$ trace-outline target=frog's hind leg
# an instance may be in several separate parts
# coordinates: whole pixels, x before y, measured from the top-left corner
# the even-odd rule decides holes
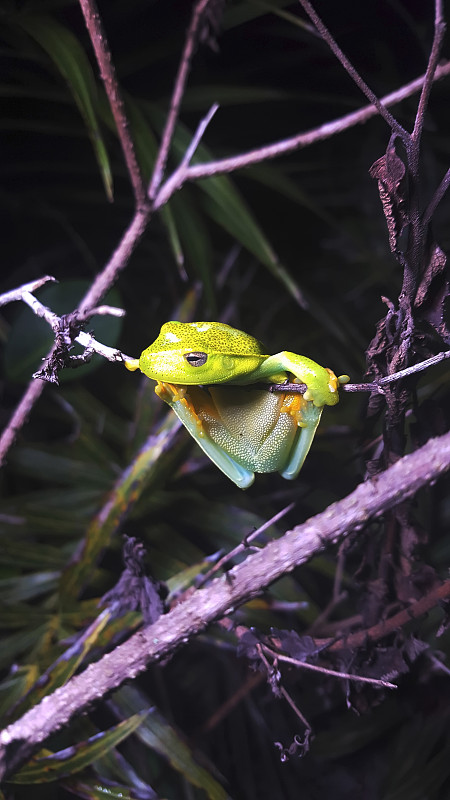
[[[211,438],[197,413],[196,408],[205,407],[210,401],[206,392],[198,387],[175,387],[169,384],[158,384],[159,389],[158,393],[171,407],[190,434],[205,453],[221,471],[241,489],[246,489],[254,483],[254,472],[239,464],[230,456]]]
[[[284,469],[281,473],[282,477],[289,480],[295,479],[301,469],[312,444],[315,434],[321,418],[322,411],[322,407],[314,406],[312,402],[306,402],[303,406],[301,414],[301,420],[297,434],[297,438],[292,449],[292,453]]]

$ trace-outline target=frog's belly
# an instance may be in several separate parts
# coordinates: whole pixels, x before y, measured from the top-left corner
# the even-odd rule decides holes
[[[200,420],[210,438],[240,464],[250,470],[261,473],[283,470],[300,432],[297,421],[288,413],[282,411],[284,394],[271,393],[267,390],[245,389],[238,387],[209,387],[208,391],[210,401],[197,411]]]

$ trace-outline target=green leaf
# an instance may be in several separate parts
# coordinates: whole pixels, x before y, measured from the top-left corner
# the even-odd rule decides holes
[[[0,651],[0,666],[9,668],[23,652],[29,652],[48,632],[48,625],[46,624],[39,627],[35,626],[32,628],[19,632],[7,637],[3,636],[2,641],[2,645]]]
[[[0,684],[0,719],[4,719],[8,710],[16,704],[26,693],[38,677],[38,671],[36,666],[28,664],[24,666],[17,666],[16,664],[11,672]]]
[[[138,738],[150,748],[166,759],[175,770],[179,772],[192,784],[203,789],[211,800],[226,800],[229,796],[217,779],[223,779],[210,764],[209,769],[197,763],[192,750],[175,729],[156,709],[152,708],[143,724],[137,733]],[[133,687],[125,685],[115,694],[112,705],[117,707],[121,714],[128,714],[145,703],[145,696]],[[216,775],[211,774],[214,770]]]
[[[127,786],[110,782],[103,785],[100,779],[96,778],[87,779],[89,778],[79,779],[67,779],[61,783],[63,788],[67,789],[70,793],[87,800],[140,800],[142,795]],[[152,796],[149,792],[148,797]]]
[[[12,783],[23,784],[48,783],[62,777],[68,776],[85,768],[97,759],[119,744],[140,726],[149,712],[145,710],[135,714],[128,719],[114,727],[99,733],[82,742],[52,754],[41,757],[37,756],[31,759],[29,763],[9,779]]]
[[[188,263],[192,266],[201,282],[205,298],[205,303],[213,318],[217,312],[217,305],[215,297],[215,277],[213,272],[214,260],[211,238],[203,217],[197,211],[195,205],[190,199],[191,195],[188,186],[182,194],[175,194],[170,201],[170,206],[184,250],[188,258]]]
[[[79,488],[84,484],[101,489],[108,488],[113,474],[111,469],[107,470],[89,461],[60,455],[35,448],[23,447],[16,451],[12,462],[23,475],[37,476],[41,479],[59,484],[78,485]]]
[[[1,537],[0,544],[2,552],[1,560],[3,568],[7,565],[19,569],[35,569],[41,571],[48,569],[52,569],[56,570],[60,569],[65,565],[67,557],[62,548],[31,540],[24,536],[18,535],[16,537],[8,536]]]
[[[215,222],[226,230],[257,258],[288,291],[301,307],[306,308],[308,303],[300,287],[280,261],[246,204],[229,178],[222,175],[205,179],[199,183],[199,187],[203,192],[202,205],[204,210]]]
[[[126,106],[137,157],[143,171],[144,177],[148,182],[150,178],[158,149],[158,143],[149,122],[134,99],[128,96]],[[184,264],[184,253],[177,226],[172,209],[171,201],[161,209],[159,213],[166,229],[173,254],[182,278],[185,279]]]
[[[12,604],[26,600],[34,599],[43,594],[53,590],[57,585],[59,574],[58,572],[36,572],[32,574],[21,576],[16,576],[0,580],[0,602]]]
[[[100,553],[108,546],[114,534],[123,520],[124,516],[131,508],[144,490],[148,490],[149,486],[158,478],[158,463],[161,456],[169,449],[178,430],[179,424],[175,416],[169,411],[156,433],[153,431],[136,457],[118,479],[102,509],[94,518],[89,526],[77,559],[62,576],[61,592],[67,597],[77,595],[88,580],[93,571]]]
[[[261,262],[288,291],[301,307],[307,307],[307,302],[300,287],[281,263],[247,205],[229,177],[224,174],[207,178],[198,182],[198,189],[202,196],[202,205],[205,212],[214,219],[217,224],[228,232]],[[173,151],[178,161],[182,159],[193,136],[182,123],[178,123],[173,140]],[[204,145],[200,144],[193,159],[192,164],[208,162],[214,159],[211,153]],[[156,127],[162,127],[163,121],[161,113],[148,104],[142,104]]]
[[[97,88],[89,61],[77,38],[65,27],[50,17],[23,13],[15,16],[14,21],[24,29],[46,52],[66,82],[85,121],[101,173],[103,182],[108,200],[112,201],[113,197],[111,169],[107,152],[101,133],[97,118],[97,107],[98,103]]]
[[[14,708],[14,719],[18,719],[29,709],[38,704],[44,696],[51,694],[55,689],[64,684],[69,680],[92,649],[98,645],[100,636],[110,619],[110,612],[106,610],[99,614],[90,626],[76,640],[36,681],[28,690]]]

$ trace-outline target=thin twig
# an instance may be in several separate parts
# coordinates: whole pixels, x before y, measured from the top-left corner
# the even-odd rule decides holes
[[[95,306],[91,311],[87,311],[83,314],[77,314],[77,318],[80,320],[83,319],[87,321],[94,316],[100,316],[107,315],[117,317],[124,317],[126,313],[125,309],[120,308],[107,305]]]
[[[32,292],[39,288],[47,282],[56,282],[56,279],[52,276],[47,275],[43,277],[22,285],[22,286],[0,295],[0,306],[5,305],[11,302],[22,300],[24,292]]]
[[[415,365],[410,366],[391,375],[385,376],[378,381],[377,384],[382,386],[393,382],[426,369],[430,366],[433,366],[450,357],[450,351],[444,351],[434,356],[433,356],[426,360]]]
[[[390,113],[382,102],[364,81],[340,48],[331,34],[308,0],[299,0],[300,4],[311,20],[321,35],[343,67],[367,98],[377,109],[381,117],[386,121],[390,128],[394,131],[405,141],[409,138],[409,134],[405,130]]]
[[[442,0],[435,0],[435,9],[434,32],[432,47],[418,105],[414,127],[411,137],[418,147],[423,129],[424,119],[436,71],[446,27],[443,17],[443,13]]]
[[[361,124],[378,115],[378,109],[373,105],[368,105],[335,120],[323,124],[308,131],[247,152],[239,155],[217,160],[211,162],[191,165],[182,175],[180,180],[180,168],[177,168],[161,187],[157,195],[158,208],[162,206],[185,182],[215,175],[229,173],[304,148],[350,129],[356,125]],[[389,107],[398,103],[414,94],[421,89],[426,76],[423,75],[395,91],[383,97],[380,101],[384,107]],[[450,75],[450,60],[436,69],[435,81]]]
[[[45,384],[45,380],[33,379],[29,384],[21,400],[0,437],[0,466],[4,465],[6,456],[18,433],[25,423],[34,405],[42,394]],[[7,303],[21,300],[27,304],[35,314],[46,320],[53,330],[58,330],[60,318],[33,296],[31,292],[49,281],[56,281],[52,276],[44,276],[44,277],[28,283],[23,286],[0,295],[0,306]],[[82,332],[74,339],[85,348],[96,352],[111,361],[122,362],[133,359],[116,349],[108,347],[98,342],[89,333]],[[111,313],[111,307],[105,306],[96,309],[97,313]],[[44,361],[48,363],[55,351],[54,345]],[[114,309],[115,313],[123,314],[122,309]]]
[[[368,641],[377,641],[395,632],[412,620],[424,615],[443,602],[450,600],[450,579],[432,588],[427,594],[426,594],[391,617],[380,622],[370,628],[366,628],[344,636],[330,644],[329,651],[339,651],[342,647],[353,649],[360,647]]]
[[[40,279],[17,289],[0,296],[0,306],[4,301],[5,297],[9,298],[9,301],[16,301],[21,300],[28,305],[35,314],[46,321],[55,332],[59,331],[61,318],[38,300],[27,288],[31,286],[42,285],[44,279]],[[91,334],[82,331],[73,339],[85,348],[94,352],[113,362],[118,362],[130,361],[134,360],[117,349],[106,346],[96,340]],[[90,312],[89,316],[96,314],[109,314],[115,316],[123,316],[125,312],[121,309],[108,306],[101,306],[94,309]],[[44,280],[52,280],[48,275]]]
[[[423,215],[422,222],[424,229],[426,229],[432,218],[438,205],[446,193],[450,185],[450,168],[446,173],[430,202]]]
[[[51,328],[55,331],[57,331],[60,323],[60,318],[46,306],[44,305],[38,300],[28,291],[23,291],[21,297],[15,299],[20,299],[29,306],[35,315],[47,321]]]
[[[45,381],[32,379],[29,384],[21,400],[15,409],[13,414],[7,425],[0,436],[0,467],[5,463],[6,455],[13,444],[18,433],[24,425],[34,405],[41,395],[45,386]],[[49,359],[54,350],[47,355]]]
[[[310,731],[312,730],[311,726],[285,688],[281,685],[280,681],[281,675],[278,670],[277,663],[277,654],[272,652],[269,648],[264,647],[262,643],[258,643],[256,647],[260,658],[266,670],[269,685],[272,685],[273,678],[275,678],[277,692],[281,694],[288,703],[307,729]],[[272,656],[274,656],[274,663],[272,666],[266,657],[265,652],[263,652],[267,649]]]
[[[139,207],[144,204],[146,195],[145,184],[137,161],[134,144],[129,129],[129,122],[124,109],[124,105],[116,75],[107,38],[95,0],[79,0],[81,8],[100,70],[100,74],[106,91],[124,156],[134,193],[136,204]]]
[[[265,652],[280,661],[305,669],[322,673],[334,677],[351,680],[358,682],[363,682],[381,686],[385,688],[396,689],[397,686],[387,681],[334,670],[286,656],[275,651],[263,644],[262,646]]]
[[[292,708],[294,712],[302,722],[307,730],[311,731],[312,729],[308,721],[287,691],[283,686],[280,686],[279,689],[280,692],[284,698]]]
[[[285,516],[290,511],[294,508],[295,503],[291,503],[282,509],[245,538],[245,542],[242,542],[221,558],[214,565],[201,579],[196,588],[200,588],[206,584],[213,576],[229,562],[238,555],[248,550],[249,544],[262,533]]]
[[[204,10],[208,4],[209,0],[197,0],[194,6],[176,79],[159,151],[156,159],[148,192],[148,197],[153,201],[159,189],[163,176],[179,112],[192,59],[197,41],[199,27]]]
[[[78,310],[82,313],[89,311],[96,306],[107,291],[114,283],[117,279],[119,274],[126,266],[131,256],[145,232],[152,215],[152,211],[148,206],[137,210],[130,224],[109,261],[104,268],[98,275],[79,305]]]
[[[219,107],[218,103],[214,103],[211,107],[206,115],[200,122],[195,132],[191,142],[187,149],[180,165],[182,167],[187,167],[192,159],[199,144],[209,124]]]
[[[192,140],[181,162],[172,175],[157,194],[153,202],[153,209],[156,211],[168,201],[170,195],[176,192],[187,180],[187,176],[189,171],[189,164],[209,123],[218,109],[218,104],[214,104],[210,109],[207,114],[200,122],[195,132]],[[167,193],[167,186],[171,187],[169,196]],[[172,181],[172,176],[176,176],[176,180]]]
[[[348,392],[352,393],[359,392],[376,392],[383,393],[382,386],[390,384],[414,374],[425,370],[429,367],[437,364],[446,359],[450,358],[450,349],[437,354],[424,361],[406,368],[390,375],[381,378],[374,382],[362,383],[357,384],[350,383],[340,386],[339,392]],[[288,382],[280,384],[271,384],[269,388],[270,392],[284,392],[304,394],[307,388],[306,384],[300,383],[291,383]]]

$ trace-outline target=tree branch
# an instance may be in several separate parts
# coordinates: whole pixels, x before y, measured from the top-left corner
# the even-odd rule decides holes
[[[203,13],[210,0],[196,0],[193,8],[190,25],[188,29],[171,100],[168,114],[158,154],[156,159],[148,192],[149,199],[153,201],[160,186],[163,176],[181,104],[192,59],[197,41],[199,27]]]
[[[285,139],[247,152],[242,154],[206,163],[196,164],[182,170],[178,167],[161,187],[155,199],[155,207],[161,207],[186,182],[216,175],[228,173],[299,150],[343,132],[378,115],[378,109],[373,105],[367,105],[356,111],[307,131]],[[380,101],[385,108],[396,104],[418,92],[422,87],[426,76],[423,75],[395,91],[384,96]],[[439,66],[433,79],[437,80],[450,75],[450,60]]]
[[[271,583],[305,562],[328,546],[342,541],[349,533],[363,528],[366,523],[414,494],[422,487],[436,480],[450,468],[450,433],[430,441],[417,451],[402,458],[384,472],[362,484],[351,494],[308,521],[295,527],[278,540],[273,541],[222,577],[214,580],[209,586],[197,591],[148,628],[142,630],[57,690],[0,733],[0,779],[29,756],[49,735],[68,723],[72,717],[125,681],[134,678],[150,664],[166,658],[209,624],[258,594]]]
[[[341,64],[347,73],[368,99],[376,108],[381,117],[385,120],[391,129],[404,140],[409,139],[409,135],[391,114],[387,110],[385,106],[365,82],[345,55],[308,0],[299,0],[300,4],[314,25],[337,59]]]
[[[338,651],[343,647],[353,649],[362,646],[369,641],[377,641],[394,632],[411,621],[413,619],[417,619],[428,612],[442,602],[450,599],[450,579],[435,587],[418,600],[410,604],[396,614],[378,623],[370,628],[354,632],[340,638],[329,646],[329,651]]]
[[[137,210],[130,224],[113,254],[101,273],[98,274],[92,285],[80,303],[78,310],[81,312],[89,311],[97,305],[107,291],[116,281],[120,273],[126,266],[132,254],[145,232],[152,215],[152,210],[149,206]]]
[[[411,136],[418,148],[424,124],[424,119],[429,100],[430,95],[434,80],[434,76],[436,71],[446,27],[443,17],[443,13],[442,0],[435,0],[435,9],[434,32],[432,47],[429,59],[416,114],[415,124]]]
[[[45,381],[32,379],[7,425],[0,436],[0,466],[4,465],[6,456],[9,450],[13,444],[17,435],[25,424],[31,411],[41,395],[45,385]],[[50,358],[53,352],[52,349],[46,358]]]
[[[116,75],[107,38],[95,0],[79,0],[87,28],[100,70],[100,74],[106,91],[124,156],[133,189],[137,208],[144,204],[146,194],[144,181],[136,157],[134,145],[129,129],[129,123],[124,109],[124,105]]]

